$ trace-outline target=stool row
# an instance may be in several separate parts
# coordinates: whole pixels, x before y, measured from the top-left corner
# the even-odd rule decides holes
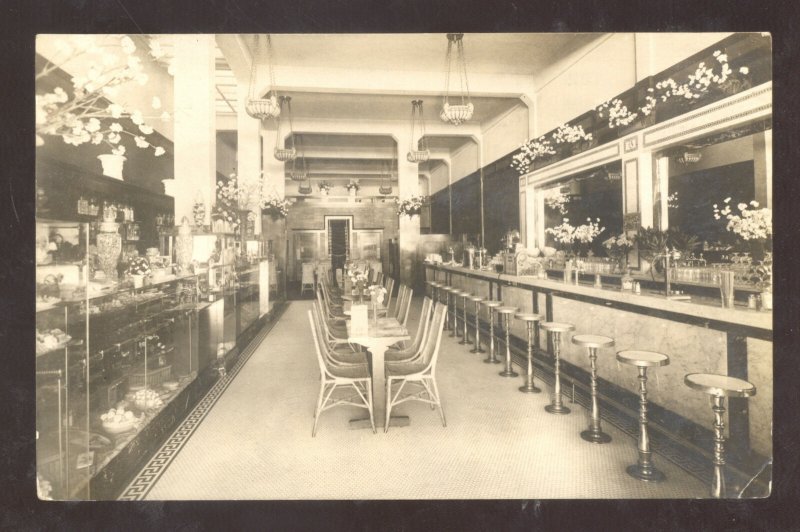
[[[511,318],[518,319],[526,324],[527,343],[525,383],[518,389],[524,393],[540,393],[541,389],[534,384],[533,346],[539,344],[539,330],[550,333],[553,348],[554,370],[553,394],[550,403],[544,407],[548,413],[558,415],[570,414],[570,409],[563,404],[560,374],[561,334],[575,330],[575,326],[568,323],[542,321],[541,315],[531,313],[520,313],[516,307],[505,306],[503,302],[484,298],[442,283],[427,281],[433,300],[445,302],[448,314],[444,327],[450,331],[450,337],[461,337],[459,345],[469,345],[467,322],[467,301],[474,303],[475,328],[473,353],[484,353],[480,343],[480,328],[479,317],[481,304],[487,308],[489,323],[488,355],[484,362],[490,364],[502,364],[496,357],[494,325],[494,313],[498,315],[503,327],[505,350],[505,367],[498,375],[505,377],[520,376],[513,370],[510,345]],[[714,470],[711,488],[711,497],[720,498],[725,496],[725,481],[723,470],[725,464],[724,443],[724,397],[750,397],[756,394],[756,387],[747,381],[723,375],[692,373],[686,375],[684,381],[689,388],[705,393],[713,398],[714,428]],[[665,475],[653,465],[648,428],[647,387],[647,368],[669,365],[669,357],[663,353],[641,350],[624,350],[616,353],[616,361],[638,368],[639,404],[638,462],[627,468],[627,473],[634,478],[649,482],[657,482],[665,479]],[[586,348],[590,364],[590,392],[591,402],[589,427],[580,433],[583,440],[593,443],[602,444],[612,441],[610,435],[602,431],[597,386],[597,370],[596,363],[598,350],[614,346],[614,339],[606,336],[589,334],[579,334],[572,337],[572,344]],[[460,297],[462,316],[458,317]],[[459,318],[463,325],[463,332],[459,328]]]

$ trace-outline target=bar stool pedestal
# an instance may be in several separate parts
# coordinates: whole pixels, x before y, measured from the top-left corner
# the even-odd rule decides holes
[[[620,362],[634,366],[638,368],[639,393],[640,397],[638,451],[639,456],[637,464],[630,465],[626,469],[627,473],[633,477],[646,482],[660,482],[666,478],[663,472],[655,468],[651,458],[652,454],[648,432],[647,399],[647,368],[669,365],[669,357],[660,353],[648,351],[626,350],[617,353],[616,359]]]
[[[471,293],[467,291],[462,291],[460,295],[461,295],[462,299],[462,314],[463,332],[461,341],[458,342],[459,345],[465,345],[469,344],[468,332],[467,311],[468,298],[469,300],[473,297]]]
[[[469,298],[475,305],[475,321],[474,344],[474,348],[469,353],[485,353],[485,350],[481,348],[480,342],[479,325],[480,303],[485,300],[479,296],[475,295]]]
[[[692,373],[685,376],[684,382],[689,387],[707,394],[713,398],[712,410],[715,416],[714,429],[714,474],[711,489],[711,496],[715,498],[724,498],[726,494],[726,486],[724,469],[725,459],[724,415],[726,410],[724,404],[724,397],[749,397],[756,394],[756,387],[751,383],[737,378],[721,375],[698,373]]]
[[[511,360],[510,345],[510,323],[511,317],[519,310],[515,307],[505,306],[497,307],[497,313],[502,317],[505,334],[505,344],[506,348],[505,369],[498,375],[505,377],[516,377],[519,375],[513,369]]]
[[[527,337],[527,365],[524,385],[519,387],[519,391],[525,393],[541,393],[541,389],[535,386],[534,379],[533,356],[533,343],[534,329],[541,318],[538,314],[524,313],[517,313],[516,318],[526,323]]]
[[[454,322],[455,336],[462,338],[458,343],[459,345],[463,345],[464,343],[462,330],[459,326],[459,318],[458,311],[459,311],[458,302],[460,297],[464,301],[463,305],[467,304],[465,298],[470,294],[457,288],[454,288],[453,294],[454,298]]]
[[[568,323],[554,322],[545,322],[540,325],[540,328],[548,332],[552,335],[552,340],[554,360],[554,391],[551,404],[545,406],[545,411],[552,414],[563,415],[568,414],[572,411],[562,403],[562,398],[560,376],[560,347],[561,333],[575,330],[574,325]]]
[[[603,444],[611,441],[611,436],[601,430],[601,420],[599,410],[599,404],[597,394],[597,371],[596,367],[597,351],[600,348],[609,347],[614,345],[614,339],[605,336],[597,335],[575,335],[572,339],[573,344],[587,348],[590,361],[591,371],[591,410],[589,426],[587,430],[581,432],[581,437],[586,441],[593,443]]]
[[[443,290],[445,294],[445,299],[447,314],[445,321],[444,330],[449,330],[450,332],[448,336],[452,338],[455,336],[455,327],[450,325],[451,318],[455,315],[451,309],[451,295],[453,295],[455,290],[454,288],[448,285],[443,287]],[[452,298],[455,300],[455,297]]]
[[[483,360],[484,363],[498,364],[502,362],[496,358],[495,351],[494,318],[494,310],[504,305],[501,301],[488,300],[483,303],[488,309],[490,333],[489,356]]]

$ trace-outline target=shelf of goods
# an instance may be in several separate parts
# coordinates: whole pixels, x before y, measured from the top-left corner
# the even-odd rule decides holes
[[[125,282],[112,289],[89,295],[79,287],[83,299],[64,300],[41,305],[37,311],[36,390],[37,469],[40,480],[49,482],[54,499],[93,499],[93,485],[116,456],[176,397],[191,383],[210,361],[201,359],[198,338],[198,276],[190,275],[137,289],[129,288]]]

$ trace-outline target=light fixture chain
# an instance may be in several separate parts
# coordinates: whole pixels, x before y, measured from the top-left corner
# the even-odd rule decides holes
[[[462,84],[462,104],[464,96],[463,91],[464,89],[466,92],[467,102],[471,101],[470,100],[470,96],[467,73],[467,64],[464,49],[463,39],[459,39],[458,44],[458,51],[460,56],[463,75]]]
[[[267,43],[267,57],[269,73],[270,81],[270,91],[275,91],[275,78],[273,60],[273,53],[270,33],[266,35]]]

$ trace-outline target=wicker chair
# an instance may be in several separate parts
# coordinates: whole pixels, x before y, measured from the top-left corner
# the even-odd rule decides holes
[[[386,384],[386,408],[384,432],[387,432],[392,408],[401,403],[414,400],[430,404],[433,410],[437,405],[442,423],[446,428],[446,422],[435,378],[435,374],[445,317],[444,305],[436,304],[430,332],[427,337],[419,361],[409,362],[387,362],[385,366]]]
[[[369,413],[372,429],[375,434],[372,395],[372,379],[367,365],[363,364],[346,367],[333,367],[323,356],[322,345],[320,341],[312,312],[309,309],[308,314],[309,323],[313,337],[320,373],[320,388],[315,410],[312,437],[315,437],[319,418],[322,412],[337,406],[354,406],[366,409]],[[335,397],[336,390],[346,390],[351,389],[356,393],[340,397]]]
[[[433,302],[429,297],[424,297],[417,333],[411,346],[391,348],[387,350],[384,357],[386,362],[407,362],[414,361],[422,355],[422,348],[430,330],[431,319],[433,307]]]

